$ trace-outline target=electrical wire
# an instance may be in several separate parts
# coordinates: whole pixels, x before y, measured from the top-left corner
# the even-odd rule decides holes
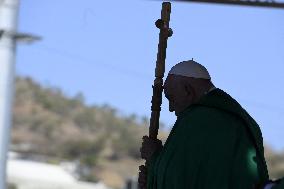
[[[98,61],[91,58],[87,58],[81,55],[65,51],[66,50],[63,50],[51,47],[42,44],[40,45],[36,45],[41,48],[37,48],[37,50],[41,50],[47,52],[47,53],[56,54],[66,58],[70,59],[74,61],[75,60],[79,62],[84,62],[88,64],[93,64]],[[144,73],[132,70],[123,66],[119,65],[119,66],[107,63],[101,63],[101,61],[100,60],[100,64],[96,64],[96,66],[102,67],[102,68],[118,72],[121,74],[129,76],[133,79],[133,77],[136,78],[145,80],[149,80],[154,76],[152,76],[149,74]]]
[[[63,50],[51,47],[41,44],[40,46],[39,44],[37,50],[41,50],[52,54],[57,54],[63,57],[70,59],[74,61],[75,60],[78,62],[84,62],[88,64],[94,64],[94,62],[98,62],[97,61],[90,58],[87,58],[78,54],[73,53]],[[148,74],[131,70],[127,68],[123,67],[119,67],[115,65],[106,63],[102,63],[104,64],[98,64],[98,66],[109,69],[119,72],[121,74],[129,76],[132,80],[133,78],[145,80],[151,80],[152,82],[153,77]],[[275,106],[268,104],[253,101],[241,98],[239,100],[246,104],[255,108],[262,109],[273,112],[284,113],[284,108],[277,106]]]

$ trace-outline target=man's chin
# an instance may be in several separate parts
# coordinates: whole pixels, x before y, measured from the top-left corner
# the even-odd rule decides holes
[[[179,113],[176,113],[178,112],[173,109],[169,109],[170,112],[174,112],[177,117],[177,114]]]

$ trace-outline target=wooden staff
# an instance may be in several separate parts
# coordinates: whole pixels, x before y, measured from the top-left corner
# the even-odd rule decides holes
[[[149,132],[149,138],[153,139],[157,139],[158,132],[159,126],[159,120],[161,108],[162,100],[163,84],[163,80],[165,69],[166,50],[168,37],[172,36],[173,32],[172,31],[169,27],[170,16],[171,10],[171,3],[169,2],[163,2],[162,7],[161,15],[161,19],[158,19],[155,23],[156,27],[160,29],[159,38],[158,50],[156,63],[155,74],[155,78],[153,86],[152,85],[153,90],[153,94],[151,104],[152,102],[151,110],[151,114]],[[148,166],[148,162],[146,160],[146,167]]]
[[[152,86],[153,90],[153,94],[151,104],[152,102],[151,110],[151,114],[149,132],[149,137],[152,139],[157,139],[158,132],[159,126],[159,120],[161,108],[162,100],[163,84],[163,80],[165,69],[166,50],[167,46],[167,39],[171,36],[173,32],[172,31],[169,27],[170,15],[171,9],[171,5],[169,2],[165,2],[162,4],[161,19],[156,20],[156,26],[160,29],[159,38],[158,50],[157,57],[155,72],[155,76],[154,85]]]

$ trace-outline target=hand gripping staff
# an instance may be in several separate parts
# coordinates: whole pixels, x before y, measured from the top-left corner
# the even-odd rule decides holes
[[[153,86],[152,85],[153,90],[153,94],[151,104],[152,102],[151,110],[151,114],[149,130],[149,137],[152,139],[157,139],[158,132],[159,126],[159,120],[161,108],[162,100],[163,84],[163,80],[165,69],[166,50],[168,37],[172,36],[173,33],[169,25],[171,9],[171,3],[169,2],[163,2],[162,4],[161,19],[158,19],[155,23],[156,27],[160,29],[159,38],[158,50],[156,63],[155,74],[155,78]],[[148,166],[148,162],[146,160],[146,167]]]

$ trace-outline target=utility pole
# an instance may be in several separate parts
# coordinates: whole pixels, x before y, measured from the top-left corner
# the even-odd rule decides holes
[[[39,39],[39,37],[35,37],[29,34],[17,33],[17,24],[18,16],[19,0],[0,0],[0,189],[6,189],[6,171],[7,153],[9,148],[10,138],[10,132],[12,116],[12,108],[14,92],[15,63],[16,45],[17,41],[31,42],[35,40]]]

